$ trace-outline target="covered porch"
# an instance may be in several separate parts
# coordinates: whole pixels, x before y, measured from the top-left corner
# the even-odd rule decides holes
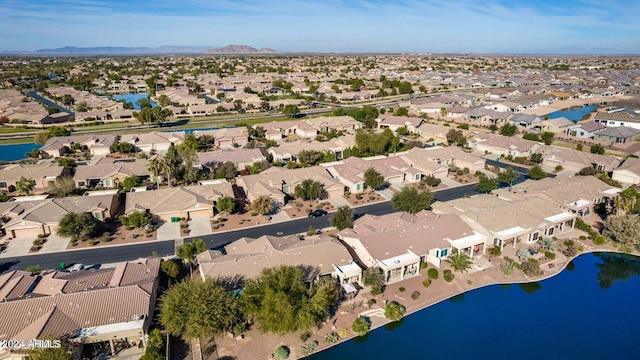
[[[568,208],[570,212],[574,213],[581,217],[588,216],[591,212],[592,202],[587,200],[581,199],[578,200],[567,205],[567,209]]]
[[[355,283],[362,284],[362,270],[359,265],[355,263],[351,263],[347,265],[339,266],[332,264],[338,277],[340,284],[350,284]]]
[[[420,266],[420,257],[412,252],[407,252],[407,253],[378,262],[384,274],[385,283],[389,284],[401,281],[407,278],[413,277],[418,275]]]
[[[545,218],[545,220],[551,225],[544,229],[544,235],[551,236],[566,232],[574,228],[575,224],[575,220],[577,216],[575,213],[568,212],[564,212]]]
[[[478,233],[474,233],[474,234],[454,240],[448,240],[452,247],[452,252],[465,254],[472,258],[486,253],[486,244],[487,240],[486,236]]]
[[[496,232],[494,235],[493,245],[499,246],[502,251],[506,245],[510,244],[514,249],[516,246],[516,244],[521,242],[527,239],[530,229],[526,229],[519,226],[514,227]]]

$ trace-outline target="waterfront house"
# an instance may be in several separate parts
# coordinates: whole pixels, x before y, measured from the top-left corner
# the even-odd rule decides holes
[[[126,134],[122,135],[120,141],[124,143],[125,142],[134,145],[137,150],[147,153],[158,152],[166,152],[171,145],[177,146],[184,141],[184,132],[150,132],[152,133],[130,134]]]
[[[456,215],[438,215],[426,210],[414,215],[403,212],[396,212],[381,216],[367,214],[356,220],[352,229],[344,229],[338,233],[338,237],[351,247],[361,263],[367,267],[380,267],[384,274],[385,283],[389,284],[419,275],[420,264],[428,262],[439,268],[442,262],[453,251],[465,253],[471,256],[482,254],[486,249],[486,237],[475,231],[460,217]]]
[[[467,198],[463,198],[445,202],[437,202],[432,205],[433,212],[437,214],[452,214],[460,216],[475,230],[491,239],[492,244],[501,248],[508,246],[522,246],[527,247],[537,242],[539,238],[546,236],[555,236],[573,229],[577,215],[571,212],[564,210],[544,199],[538,198],[527,198],[523,196],[516,198],[517,194],[513,194],[510,199],[501,198],[493,194],[482,194]]]
[[[567,129],[575,124],[575,123],[563,117],[545,120],[539,123],[539,127],[540,131],[544,132],[561,133],[565,133]]]
[[[620,109],[620,111],[608,112],[598,112],[594,118],[594,122],[600,123],[608,127],[612,127],[623,126],[630,127],[636,129],[640,129],[640,115],[632,111],[628,111],[625,109]]]
[[[117,140],[117,135],[106,134],[108,135],[84,135],[61,137],[55,137],[48,139],[44,145],[44,146],[39,149],[54,158],[59,157],[66,153],[70,153],[74,152],[74,147],[77,146],[88,149],[92,156],[105,156],[110,154],[110,148]]]
[[[302,240],[295,236],[284,237],[265,235],[255,238],[243,237],[229,244],[224,247],[224,254],[217,250],[208,250],[197,255],[199,270],[202,279],[211,278],[236,289],[242,288],[244,280],[257,278],[263,269],[284,265],[300,267],[305,274],[305,281],[311,283],[321,277],[330,276],[339,280],[341,284],[361,283],[361,269],[354,263],[348,250],[335,238],[320,234],[306,237]]]
[[[25,342],[51,335],[60,337],[69,336],[71,341],[83,344],[108,343],[112,355],[116,353],[114,341],[124,341],[130,346],[145,346],[155,307],[158,293],[160,258],[149,258],[114,264],[97,269],[68,272],[56,271],[43,275],[35,275],[22,271],[12,271],[0,276],[0,311],[3,315],[0,319],[0,340],[20,340]],[[7,348],[0,350],[0,359],[29,359],[28,350]]]

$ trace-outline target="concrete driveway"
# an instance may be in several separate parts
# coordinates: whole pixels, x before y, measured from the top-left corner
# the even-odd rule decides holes
[[[28,254],[31,247],[35,238],[29,237],[25,238],[16,238],[9,241],[7,245],[6,249],[0,256],[1,257],[5,257],[20,256]]]
[[[46,242],[44,243],[38,253],[53,252],[66,250],[70,240],[69,238],[63,237],[55,234],[51,234],[46,238]]]
[[[208,235],[212,233],[211,223],[209,218],[197,218],[189,221],[189,230],[190,228],[189,236],[199,236]]]
[[[165,222],[158,228],[157,233],[157,240],[159,241],[170,240],[174,240],[180,238],[180,222],[171,223],[173,222]]]

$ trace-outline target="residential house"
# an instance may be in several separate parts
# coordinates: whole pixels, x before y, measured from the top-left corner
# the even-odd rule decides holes
[[[251,149],[247,148],[234,148],[230,149],[224,149],[200,153],[197,153],[199,165],[207,167],[214,168],[218,165],[227,162],[232,162],[238,170],[245,170],[257,163],[261,163],[268,160],[267,159],[259,148],[255,148]]]
[[[117,140],[117,135],[106,134],[108,135],[83,135],[63,137],[54,137],[47,140],[44,146],[40,148],[40,150],[55,158],[69,152],[73,152],[73,147],[76,146],[86,147],[93,156],[105,156],[110,154],[110,146],[114,144]]]
[[[555,236],[572,230],[575,224],[576,214],[562,209],[550,201],[540,198],[527,198],[523,196],[516,198],[518,194],[512,194],[511,199],[505,199],[493,194],[482,194],[468,198],[464,198],[443,202],[437,202],[432,205],[433,212],[437,214],[451,214],[460,216],[476,231],[491,240],[494,246],[499,246],[502,250],[505,246],[520,247],[528,247],[535,243],[541,238],[547,236]]]
[[[566,133],[567,129],[576,124],[575,123],[563,117],[557,118],[544,120],[540,122],[538,127],[540,131],[545,132],[550,132],[558,134],[559,133]]]
[[[580,151],[574,149],[570,149],[552,146],[543,146],[538,152],[543,155],[543,160],[542,164],[550,168],[554,168],[560,165],[565,169],[573,172],[577,172],[586,167],[592,167],[600,171],[610,172],[617,168],[620,164],[620,159],[609,155],[603,155]]]
[[[68,272],[56,271],[43,275],[34,276],[24,271],[11,271],[0,276],[0,311],[3,315],[0,319],[0,340],[18,340],[26,342],[35,339],[42,339],[45,335],[69,336],[71,341],[84,344],[108,342],[112,355],[116,354],[114,340],[123,340],[133,346],[146,345],[158,293],[160,258],[150,258],[121,263],[99,269]],[[0,358],[25,360],[29,358],[28,349],[5,348],[0,350]]]
[[[640,184],[640,159],[631,157],[628,157],[618,168],[613,170],[612,179],[623,183],[630,184]]]
[[[615,127],[608,127],[604,129],[598,131],[594,134],[596,140],[609,141],[613,143],[620,144],[630,142],[636,140],[640,137],[640,127],[636,128],[624,126],[617,126]]]
[[[17,204],[13,211],[16,215],[11,217],[2,227],[9,238],[27,238],[34,239],[39,235],[48,235],[56,232],[60,221],[65,215],[71,212],[80,213],[89,212],[97,219],[101,221],[106,219],[113,218],[117,215],[119,204],[118,196],[115,194],[105,194],[107,195],[87,196],[80,196],[39,200]]]
[[[327,116],[314,118],[303,120],[312,127],[316,129],[320,132],[331,132],[332,130],[339,131],[343,131],[350,134],[354,133],[356,129],[362,128],[362,123],[354,119],[350,116]]]
[[[342,159],[349,149],[355,147],[355,136],[351,135],[346,135],[326,141],[304,140],[299,140],[291,142],[284,142],[278,146],[269,148],[267,151],[272,157],[273,161],[287,162],[292,161],[297,161],[298,154],[303,151],[318,151],[326,153],[330,153],[334,155],[334,160]]]
[[[463,169],[468,168],[471,173],[484,169],[485,165],[485,159],[470,154],[457,147],[439,147],[420,149],[411,149],[419,156],[425,157],[428,160],[449,167],[453,164],[456,168]]]
[[[384,177],[384,181],[390,185],[399,185],[408,182],[414,183],[420,181],[423,175],[418,169],[414,168],[400,156],[377,156],[366,158],[350,157],[344,160],[338,162],[323,164],[327,170],[336,180],[341,182],[350,193],[360,193],[364,191],[365,187],[365,179],[364,175],[367,169],[372,168]]]
[[[428,154],[419,148],[414,148],[405,152],[397,153],[392,156],[398,156],[408,164],[412,168],[418,171],[423,176],[430,176],[442,179],[448,175],[449,171],[448,165],[444,164],[437,158],[426,156]]]
[[[565,133],[570,136],[578,138],[587,139],[593,139],[598,131],[605,129],[607,127],[603,124],[598,122],[592,121],[587,122],[580,122],[574,125],[572,125],[566,128]]]
[[[352,229],[344,229],[338,233],[338,237],[351,247],[363,265],[367,267],[379,267],[383,270],[385,283],[389,284],[419,275],[420,264],[429,262],[436,266],[440,267],[442,261],[455,249],[460,252],[467,253],[472,256],[484,253],[486,249],[486,237],[472,229],[461,217],[454,215],[437,215],[429,211],[423,211],[415,215],[404,212],[398,212],[380,216],[367,214],[356,220]]]
[[[375,120],[377,124],[377,129],[384,129],[388,128],[395,132],[402,127],[406,128],[409,132],[413,133],[417,133],[420,125],[422,124],[423,120],[420,118],[404,116],[398,116],[388,115],[384,114],[386,115],[381,115]]]
[[[416,132],[420,134],[420,137],[426,141],[428,145],[433,146],[440,144],[447,144],[447,139],[446,134],[452,129],[451,127],[423,122],[418,128]],[[470,132],[470,131],[462,129],[454,129],[462,132],[463,136],[467,136]]]
[[[214,209],[215,203],[219,198],[226,197],[234,197],[233,189],[231,184],[225,182],[215,184],[167,188],[150,191],[130,192],[126,194],[125,213],[127,215],[136,211],[147,211],[160,220],[167,222],[174,218],[184,218],[188,219],[203,218],[210,218],[214,216]]]
[[[361,282],[361,269],[354,264],[349,252],[337,239],[324,235],[317,235],[307,236],[302,241],[296,236],[283,237],[264,235],[256,239],[244,237],[224,246],[224,256],[221,251],[209,250],[197,255],[200,274],[203,280],[207,278],[215,279],[236,289],[241,288],[245,280],[257,278],[263,269],[284,265],[299,267],[305,272],[305,281],[310,283],[321,277],[329,276],[339,279],[341,284]]]
[[[598,112],[594,118],[594,122],[600,123],[608,127],[624,126],[629,127],[636,129],[640,129],[640,115],[632,111],[626,111],[626,109],[619,109],[622,111],[606,112]]]
[[[146,153],[159,152],[166,152],[171,145],[180,145],[184,140],[184,132],[150,132],[152,133],[132,134],[128,134],[122,135],[120,141],[132,144],[138,150]]]
[[[9,192],[16,191],[16,183],[23,177],[32,180],[34,186],[33,193],[40,193],[48,191],[50,185],[58,179],[72,175],[70,169],[66,168],[55,163],[44,162],[37,164],[11,164],[0,166],[0,189]]]
[[[470,147],[478,151],[500,155],[518,157],[528,157],[532,154],[538,152],[538,150],[542,145],[536,142],[523,139],[515,136],[509,137],[491,134],[479,134],[467,140]]]
[[[250,203],[263,194],[272,198],[274,210],[285,204],[287,196],[294,196],[296,186],[308,179],[318,181],[322,186],[324,191],[329,199],[342,198],[344,194],[344,186],[334,179],[327,171],[324,167],[318,166],[293,169],[289,169],[277,167],[272,167],[258,174],[243,176],[236,179],[237,185],[243,188]]]
[[[147,162],[145,159],[129,158],[111,158],[101,157],[85,165],[77,165],[73,178],[77,188],[93,188],[97,187],[110,188],[118,187],[125,178],[132,176],[137,176],[143,181],[149,178],[150,174],[147,167]]]
[[[484,124],[489,125],[493,124],[498,125],[505,123],[510,115],[512,115],[507,112],[501,112],[486,108],[482,107],[477,107],[473,108],[467,108],[467,111],[464,112],[462,116],[470,122]]]
[[[522,129],[539,129],[540,125],[539,124],[543,121],[538,115],[519,113],[515,113],[510,117],[508,121],[512,124]]]
[[[243,127],[234,127],[232,128],[225,128],[213,130],[194,131],[193,135],[197,137],[205,135],[212,136],[214,139],[214,146],[221,148],[232,148],[236,146],[243,147],[247,145],[248,141],[248,132],[247,128]]]
[[[556,204],[563,209],[576,214],[581,217],[594,212],[597,205],[604,204],[607,206],[613,206],[613,200],[622,189],[613,187],[593,176],[575,176],[570,178],[564,177],[546,178],[538,180],[529,180],[514,186],[509,190],[505,189],[495,190],[493,193],[505,199],[509,200],[513,197],[524,196],[525,198],[530,197],[536,197]]]

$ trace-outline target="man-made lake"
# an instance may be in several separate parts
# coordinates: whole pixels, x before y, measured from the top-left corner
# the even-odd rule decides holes
[[[201,128],[196,128],[177,130],[166,130],[162,132],[183,132],[186,134],[192,134],[197,131],[219,130],[222,127],[205,127]],[[236,126],[224,126],[224,128],[233,128]]]
[[[581,120],[585,115],[589,114],[597,109],[599,107],[591,105],[586,106],[576,107],[554,112],[549,114],[549,119],[559,118],[560,117],[564,117],[572,121],[576,122]]]
[[[26,158],[25,152],[26,153],[31,151],[42,146],[34,143],[23,143],[19,144],[0,145],[0,161],[14,161]]]
[[[148,97],[148,94],[144,93],[128,93],[130,94],[113,95],[113,99],[117,101],[122,100],[124,100],[133,104],[134,109],[139,110],[140,110],[140,107],[137,102],[139,99]],[[157,103],[150,101],[151,106],[153,107],[157,106]]]
[[[365,337],[349,341],[307,358],[311,360],[386,359],[635,359],[640,358],[640,336],[637,330],[640,323],[640,312],[637,307],[640,288],[640,258],[623,255],[600,253],[584,255],[576,259],[561,274],[539,283],[519,285],[491,286],[466,293],[408,316],[400,322],[373,331]]]

